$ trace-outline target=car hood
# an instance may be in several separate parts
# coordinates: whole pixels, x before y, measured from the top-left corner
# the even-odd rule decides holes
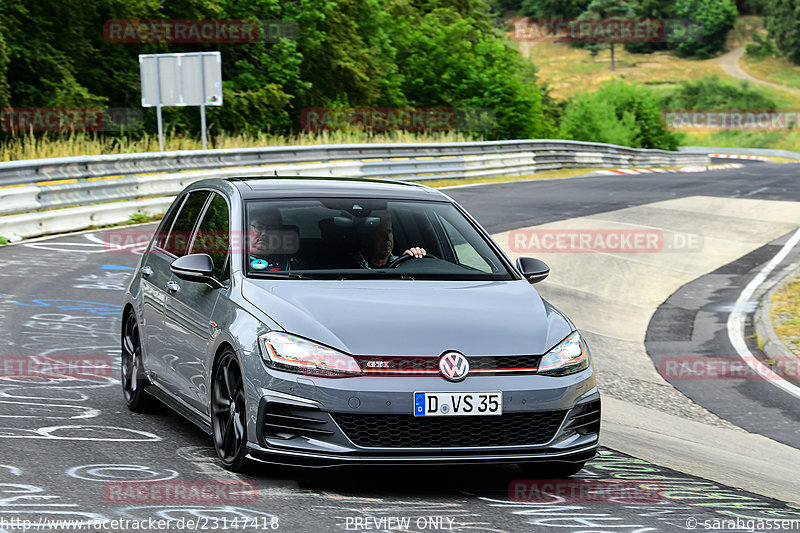
[[[439,355],[448,350],[456,350],[467,355],[520,355],[545,353],[574,329],[568,319],[541,298],[528,281],[478,282],[465,281],[353,280],[258,280],[246,279],[242,287],[243,297],[261,310],[288,332],[322,343],[354,355]]]

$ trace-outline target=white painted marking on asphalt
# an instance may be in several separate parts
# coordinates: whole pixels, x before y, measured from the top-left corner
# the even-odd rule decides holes
[[[745,197],[754,195],[769,189],[768,185],[764,187],[760,188],[750,192],[745,195]]]
[[[22,470],[14,466],[0,464],[0,468],[2,468],[6,469],[13,475],[19,476],[22,475]]]
[[[800,240],[800,229],[798,229],[782,248],[762,269],[750,282],[740,294],[730,315],[727,322],[728,338],[740,357],[751,369],[771,383],[800,400],[800,388],[792,384],[774,372],[771,368],[760,361],[754,356],[745,343],[744,334],[744,324],[749,302],[757,288],[765,281],[767,277],[780,263]]]
[[[150,467],[141,465],[121,464],[93,464],[73,467],[66,471],[68,476],[79,479],[90,481],[103,482],[107,482],[111,480],[118,481],[126,481],[153,482],[170,480],[178,477],[179,473],[173,469],[155,470]]]
[[[101,253],[104,253],[108,251],[100,245],[93,243],[80,243],[70,242],[48,243],[28,243],[24,244],[25,247],[44,250],[63,252]]]

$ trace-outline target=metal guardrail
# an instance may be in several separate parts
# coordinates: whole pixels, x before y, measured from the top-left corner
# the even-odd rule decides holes
[[[177,193],[190,183],[207,177],[250,176],[303,176],[374,177],[398,180],[529,175],[546,170],[562,168],[707,165],[710,161],[707,154],[700,154],[636,149],[608,144],[549,140],[485,142],[321,145],[109,155],[30,160],[0,163],[0,235],[25,237],[82,229],[91,226],[124,222],[135,212],[163,212]]]

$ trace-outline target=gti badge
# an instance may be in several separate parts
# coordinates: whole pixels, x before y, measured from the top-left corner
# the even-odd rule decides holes
[[[439,369],[442,376],[447,380],[455,382],[461,381],[466,378],[469,372],[469,363],[465,356],[458,352],[451,351],[443,354],[440,359],[439,364]]]

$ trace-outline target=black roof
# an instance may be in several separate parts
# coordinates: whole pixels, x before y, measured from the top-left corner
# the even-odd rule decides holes
[[[239,190],[244,199],[252,199],[270,197],[377,197],[391,199],[411,199],[449,201],[449,197],[434,189],[420,184],[371,179],[316,177],[238,177],[225,179]]]

